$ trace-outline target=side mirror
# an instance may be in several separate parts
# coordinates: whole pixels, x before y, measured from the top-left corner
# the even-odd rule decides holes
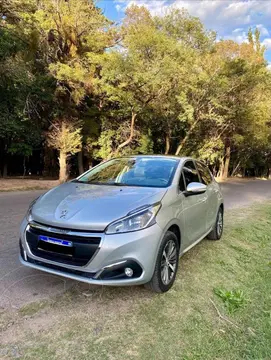
[[[201,194],[205,192],[206,192],[207,186],[204,184],[197,182],[191,182],[187,187],[187,189],[185,193],[185,196],[189,196],[194,195]]]

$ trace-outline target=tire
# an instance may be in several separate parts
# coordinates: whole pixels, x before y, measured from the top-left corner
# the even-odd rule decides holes
[[[208,239],[213,240],[220,240],[223,232],[223,209],[221,206],[218,211],[218,212],[215,224],[213,229],[207,236]]]
[[[152,278],[145,286],[148,289],[153,291],[157,293],[161,293],[166,292],[171,288],[175,280],[176,274],[178,269],[179,257],[179,242],[176,235],[173,232],[167,231],[163,238],[159,248],[154,271]],[[169,254],[169,257],[165,256]],[[173,266],[174,272],[172,269]]]

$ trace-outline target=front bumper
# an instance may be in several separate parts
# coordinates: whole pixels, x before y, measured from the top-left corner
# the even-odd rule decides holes
[[[158,250],[162,235],[162,229],[156,224],[146,229],[134,232],[121,234],[108,235],[104,233],[99,233],[101,240],[99,247],[93,256],[87,264],[83,266],[78,266],[62,263],[40,256],[34,255],[30,248],[26,238],[26,231],[28,227],[27,221],[24,219],[20,229],[21,249],[20,261],[23,265],[57,275],[91,284],[102,285],[122,286],[127,285],[139,285],[150,281],[153,274]],[[130,267],[130,264],[134,269],[139,268],[140,272],[134,272],[133,277],[121,276],[121,278],[102,278],[104,273],[116,269],[122,269],[126,266]],[[52,231],[52,236],[55,235]]]

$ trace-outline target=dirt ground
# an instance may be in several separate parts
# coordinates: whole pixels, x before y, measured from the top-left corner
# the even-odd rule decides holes
[[[7,178],[3,179],[0,179],[0,193],[1,191],[30,190],[49,189],[58,185],[59,184],[58,180],[52,180],[34,179],[12,178]]]

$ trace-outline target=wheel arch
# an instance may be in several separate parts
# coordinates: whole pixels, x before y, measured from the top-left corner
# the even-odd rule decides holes
[[[178,223],[178,219],[174,218],[175,219],[171,219],[165,226],[163,223],[162,230],[159,241],[158,240],[157,245],[155,253],[155,260],[153,263],[153,268],[152,273],[153,273],[155,266],[155,261],[156,261],[159,249],[160,246],[167,231],[172,231],[177,237],[179,242],[180,250],[181,252],[181,243],[182,233],[180,225]],[[161,229],[161,224],[160,227]]]
[[[176,223],[172,224],[171,224],[166,231],[170,231],[174,233],[176,236],[178,240],[179,246],[179,250],[181,246],[181,231],[179,227]]]

